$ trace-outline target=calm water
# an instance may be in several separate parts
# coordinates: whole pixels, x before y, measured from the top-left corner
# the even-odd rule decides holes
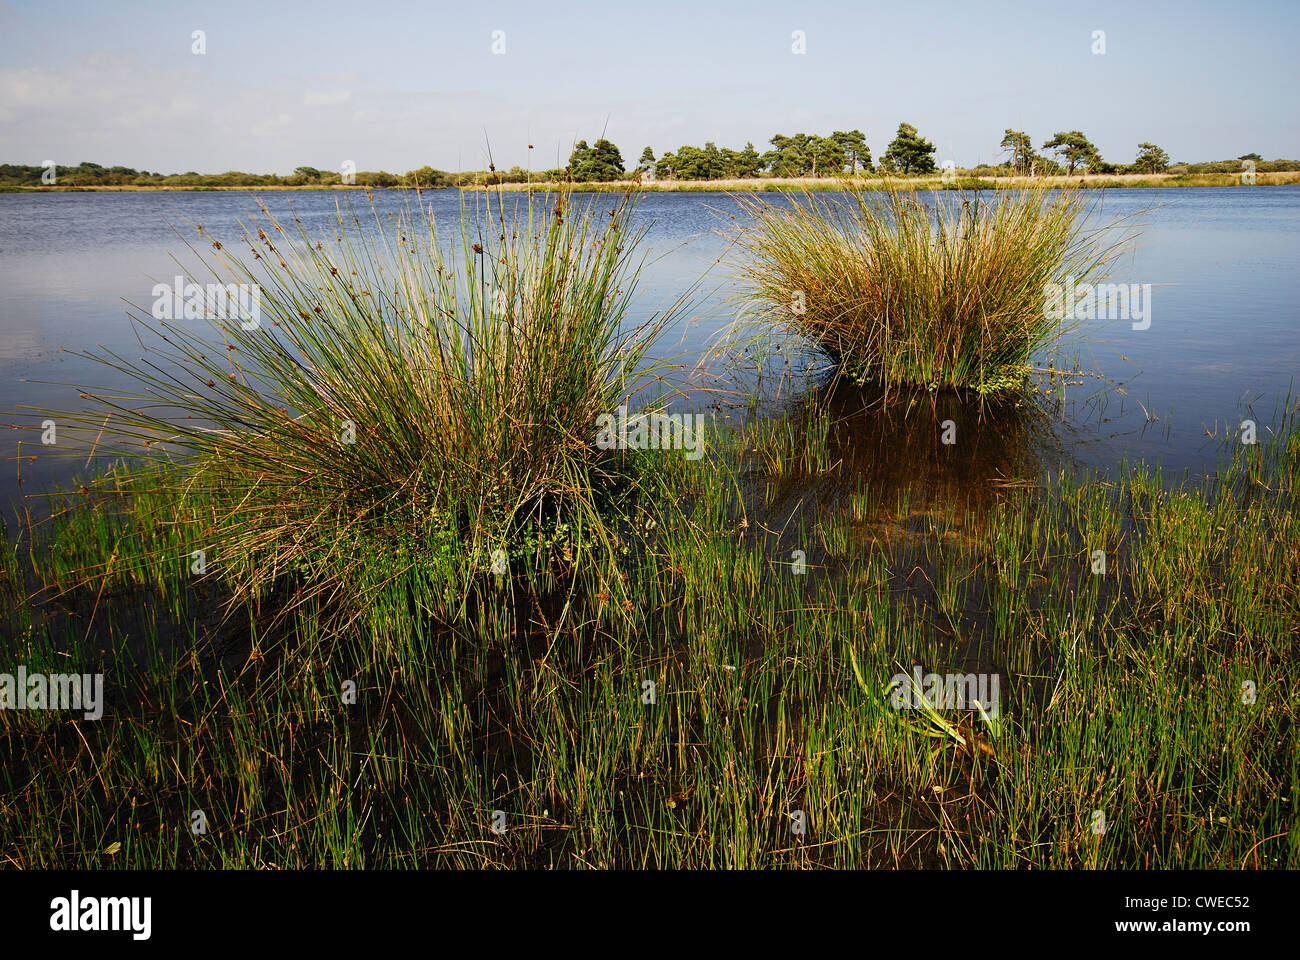
[[[1124,457],[1162,463],[1174,471],[1206,472],[1214,467],[1218,446],[1206,433],[1222,435],[1248,415],[1259,422],[1262,441],[1300,365],[1300,187],[1119,190],[1104,197],[1100,215],[1106,219],[1142,212],[1140,244],[1115,268],[1113,281],[1153,284],[1150,328],[1136,331],[1128,320],[1088,322],[1068,346],[1086,368],[1110,378],[1075,389],[1051,428],[1056,445],[1073,462],[1106,470]],[[171,254],[192,265],[185,246],[199,223],[210,236],[233,241],[240,232],[236,220],[256,210],[248,193],[0,194],[0,407],[8,424],[21,404],[56,409],[82,406],[75,388],[26,381],[55,381],[101,387],[114,385],[107,369],[61,352],[103,345],[139,355],[123,300],[148,305],[153,285],[180,273]],[[737,291],[727,234],[744,217],[726,194],[647,194],[637,214],[650,222],[649,257],[637,309],[643,314],[667,305],[708,270],[701,297],[669,350],[690,363],[699,357],[711,337],[734,316],[726,300]],[[270,192],[264,198],[274,214],[287,217],[290,203],[313,234],[328,223],[340,194]],[[17,439],[28,453],[33,436],[6,429],[0,436],[0,501],[14,496]],[[46,458],[23,466],[24,491],[67,478],[71,465]],[[454,190],[425,194],[448,230],[454,225],[460,197]],[[396,211],[410,198],[405,192],[378,193],[376,203]],[[348,195],[363,208],[364,197]]]

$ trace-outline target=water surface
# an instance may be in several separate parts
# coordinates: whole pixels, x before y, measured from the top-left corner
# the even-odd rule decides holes
[[[1050,419],[1052,445],[1070,462],[1107,471],[1126,458],[1160,463],[1173,473],[1213,471],[1223,440],[1247,416],[1258,421],[1262,443],[1300,364],[1300,189],[1296,186],[1112,191],[1100,199],[1102,219],[1140,214],[1141,240],[1113,269],[1114,282],[1153,284],[1150,328],[1136,331],[1128,321],[1088,321],[1064,347],[1086,367],[1107,377],[1075,388]],[[8,424],[21,404],[56,409],[82,406],[75,385],[113,387],[112,371],[63,352],[103,346],[136,355],[140,352],[124,301],[148,305],[154,283],[181,272],[171,255],[192,266],[186,247],[200,223],[209,236],[233,242],[241,232],[237,221],[257,211],[254,196],[240,192],[0,194],[0,407]],[[636,215],[649,224],[647,260],[637,303],[638,317],[665,307],[705,275],[695,306],[666,347],[688,365],[699,359],[716,333],[735,317],[730,299],[739,292],[730,231],[747,219],[731,197],[711,192],[644,195]],[[18,440],[23,440],[23,492],[68,479],[75,465],[60,459],[27,460],[34,436],[7,429],[0,436],[0,500],[9,501],[16,492]],[[366,208],[361,194],[268,191],[261,198],[280,218],[299,216],[312,234],[327,228],[340,201]],[[447,232],[455,227],[461,197],[455,190],[424,194]],[[407,191],[378,191],[374,198],[382,211],[396,211],[413,199]],[[971,450],[972,470],[989,459]],[[613,204],[613,196],[591,195],[591,202]],[[791,202],[785,196],[768,194],[774,203]],[[970,435],[990,437],[988,428]]]

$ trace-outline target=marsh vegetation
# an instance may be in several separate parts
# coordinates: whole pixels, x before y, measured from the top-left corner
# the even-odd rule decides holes
[[[216,275],[262,288],[261,324],[219,323],[204,331],[138,314],[147,360],[96,354],[139,389],[85,395],[86,409],[56,415],[98,470],[10,530],[0,566],[6,660],[49,672],[104,673],[109,705],[95,723],[44,711],[0,711],[0,834],[5,862],[22,867],[1272,867],[1299,866],[1296,636],[1300,623],[1299,442],[1292,399],[1254,446],[1227,442],[1214,475],[1176,481],[1137,463],[1116,478],[1044,470],[1037,438],[1051,405],[1023,386],[1028,351],[1053,333],[1033,318],[1043,282],[1072,267],[1104,265],[1107,247],[1080,242],[1070,204],[1033,193],[940,213],[902,198],[756,212],[750,262],[756,296],[781,305],[799,288],[809,309],[793,322],[844,374],[810,385],[784,415],[711,422],[703,455],[594,447],[595,420],[634,397],[653,409],[669,365],[656,348],[678,305],[640,323],[628,311],[640,263],[625,200],[498,196],[465,215],[449,254],[420,214],[364,225],[341,210],[334,236],[312,237],[267,219],[236,242],[195,244]],[[897,711],[890,678],[916,670],[998,676],[997,711]],[[944,422],[957,424],[959,443],[941,443]]]

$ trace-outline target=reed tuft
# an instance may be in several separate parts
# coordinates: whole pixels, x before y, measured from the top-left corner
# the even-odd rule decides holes
[[[748,300],[768,319],[774,317],[825,351],[842,372],[860,383],[999,391],[1019,387],[1031,354],[1053,343],[1073,326],[1069,318],[1051,316],[1044,303],[1047,284],[1099,279],[1129,239],[1111,235],[1116,224],[1089,226],[1092,203],[1079,191],[1054,191],[1038,188],[999,192],[992,197],[960,190],[929,195],[896,189],[870,192],[848,183],[842,195],[806,194],[784,203],[749,197],[737,198],[753,220],[740,234],[740,246],[750,255],[742,271],[749,284]]]
[[[261,317],[184,321],[133,311],[147,353],[137,361],[101,350],[84,354],[126,375],[134,389],[86,395],[97,401],[93,410],[61,416],[92,435],[118,439],[106,449],[166,463],[190,507],[205,515],[224,576],[241,596],[257,595],[290,572],[302,593],[332,595],[364,578],[360,571],[380,555],[385,576],[450,555],[485,570],[494,555],[539,554],[537,542],[601,527],[601,491],[619,485],[617,459],[594,449],[595,421],[663,372],[665,362],[651,358],[651,349],[681,304],[634,324],[628,309],[642,264],[634,259],[645,228],[635,225],[630,196],[575,201],[563,194],[505,198],[489,193],[461,212],[460,231],[441,235],[431,213],[408,207],[400,214],[359,217],[341,206],[323,237],[283,224],[266,210],[245,227],[242,242],[190,247],[219,282],[257,285]]]

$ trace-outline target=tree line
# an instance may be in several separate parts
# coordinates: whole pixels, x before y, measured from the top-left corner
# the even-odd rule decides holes
[[[63,186],[178,187],[335,186],[344,184],[345,176],[342,172],[299,165],[291,175],[261,174],[233,171],[216,174],[201,174],[194,171],[168,174],[138,170],[123,166],[106,167],[91,161],[73,165],[55,165],[52,172],[54,185]],[[474,176],[450,173],[427,166],[400,175],[381,171],[360,171],[347,175],[353,185],[374,188],[401,187],[442,188],[462,185],[461,178]],[[31,165],[0,164],[0,187],[18,188],[51,185],[47,166]]]
[[[505,170],[450,172],[426,166],[399,175],[382,171],[343,172],[300,165],[288,176],[239,172],[166,174],[87,162],[54,168],[55,185],[79,187],[328,187],[348,184],[369,188],[439,188],[532,182],[601,182],[650,179],[703,180],[858,175],[931,175],[937,171],[935,146],[908,123],[901,123],[877,163],[861,130],[835,131],[828,136],[775,134],[761,154],[750,141],[742,149],[720,148],[711,140],[701,147],[685,145],[656,157],[650,145],[644,148],[633,170],[628,171],[619,148],[606,138],[576,141],[566,167],[531,172],[517,165]],[[961,169],[959,173],[976,176],[1019,175],[1073,175],[1077,173],[1239,173],[1244,161],[1253,161],[1258,172],[1300,170],[1300,162],[1285,160],[1265,161],[1255,152],[1234,159],[1193,164],[1171,163],[1167,152],[1152,142],[1139,143],[1133,163],[1110,163],[1081,131],[1058,131],[1036,148],[1029,134],[1007,128],[1001,142],[1002,162]],[[50,184],[45,166],[0,164],[0,189],[25,189]]]
[[[739,152],[707,141],[703,147],[687,145],[656,158],[649,145],[642,151],[635,170],[627,174],[618,146],[602,138],[589,148],[584,140],[577,143],[565,172],[575,181],[617,180],[626,177],[687,180],[745,178],[761,176],[782,177],[827,176],[878,173],[893,175],[924,175],[936,173],[936,147],[911,124],[902,122],[876,165],[864,134],[859,130],[833,132],[829,136],[776,134],[769,142],[771,149],[760,154],[750,142]],[[1139,143],[1133,163],[1115,163],[1104,160],[1098,148],[1080,131],[1059,131],[1036,148],[1029,134],[1007,128],[1000,144],[1003,161],[962,170],[977,175],[1072,175],[1076,173],[1163,173],[1175,168],[1181,173],[1240,172],[1242,160],[1254,160],[1259,171],[1300,169],[1300,164],[1283,160],[1266,162],[1254,152],[1232,160],[1201,164],[1172,164],[1166,151],[1152,142]]]

